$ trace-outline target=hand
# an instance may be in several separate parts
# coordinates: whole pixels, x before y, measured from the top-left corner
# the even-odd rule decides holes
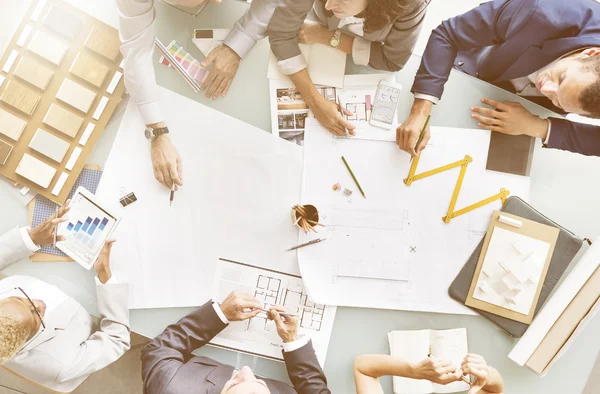
[[[349,122],[340,115],[338,104],[321,97],[317,99],[316,104],[311,107],[316,118],[320,123],[324,127],[334,134],[340,136],[346,136],[346,129],[348,129],[349,134],[354,136],[356,134],[354,130],[356,126]],[[351,116],[353,112],[343,109],[345,115]]]
[[[204,61],[200,62],[202,66],[208,68],[212,63],[212,67],[208,75],[203,81],[201,86],[202,90],[209,88],[206,93],[206,97],[211,97],[215,100],[220,94],[223,98],[226,95],[239,66],[241,60],[238,54],[226,45],[222,45],[212,50]]]
[[[417,142],[429,115],[430,115],[432,104],[430,101],[417,98],[413,104],[409,118],[396,129],[396,142],[399,148],[409,153],[411,156],[416,157],[425,149],[430,138],[430,127],[428,124],[422,140],[418,147],[415,148]]]
[[[545,139],[547,135],[548,127],[548,120],[541,119],[528,111],[519,103],[507,101],[502,103],[485,98],[480,101],[494,109],[479,107],[471,107],[473,112],[472,117],[478,121],[478,126],[488,130],[511,135],[518,135],[525,134],[534,137]]]
[[[438,359],[434,357],[429,357],[412,366],[415,372],[416,379],[425,379],[435,383],[445,385],[460,380],[463,373],[461,369],[457,369],[451,362]]]
[[[182,160],[177,150],[172,144],[167,134],[162,134],[153,140],[151,146],[151,157],[155,178],[162,184],[171,190],[173,184],[175,184],[175,190],[178,190],[178,187],[183,185],[182,170]]]
[[[98,278],[103,285],[111,278],[112,274],[110,268],[110,254],[113,243],[117,240],[107,240],[104,245],[94,265]]]
[[[59,209],[57,217],[52,216],[42,223],[33,229],[28,230],[28,234],[35,245],[39,246],[53,244],[54,240],[54,234],[59,223],[65,222],[69,219],[63,217],[70,209],[71,200],[70,199]],[[56,241],[63,241],[67,238],[63,236],[57,236]]]
[[[475,377],[475,381],[472,383],[471,388],[468,392],[468,394],[473,394],[477,393],[482,390],[485,386],[487,382],[489,374],[489,368],[486,362],[482,356],[475,354],[468,354],[462,362],[461,367],[463,374],[468,375],[472,375]]]
[[[270,314],[269,318],[275,321],[277,329],[278,334],[284,343],[294,342],[297,338],[298,324],[298,318],[294,316],[286,315],[282,315],[278,312],[286,312],[285,308],[278,306],[272,306],[270,309]]]
[[[225,316],[229,321],[240,321],[255,317],[262,311],[262,304],[255,298],[246,293],[233,291],[226,298],[223,302],[219,305]]]
[[[298,39],[300,43],[307,44],[321,43],[322,44],[328,45],[333,33],[328,30],[325,26],[320,23],[314,22],[304,22],[303,26],[302,26],[298,32]]]

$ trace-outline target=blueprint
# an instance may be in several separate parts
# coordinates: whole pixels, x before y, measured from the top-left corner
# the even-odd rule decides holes
[[[300,271],[310,296],[317,302],[332,305],[467,314],[475,313],[451,299],[447,293],[448,287],[484,235],[493,210],[501,207],[499,200],[455,218],[449,224],[443,223],[458,177],[459,167],[416,181],[410,187],[403,184],[410,167],[408,154],[399,150],[395,142],[395,129],[388,130],[364,128],[356,137],[335,137],[312,119],[308,119],[304,153],[304,179],[301,203],[311,203],[319,209],[321,220],[327,227],[318,229],[318,234],[300,234],[300,243],[318,237],[328,237],[325,242],[298,250]],[[418,164],[417,174],[472,156],[473,160],[468,166],[458,198],[455,211],[496,194],[503,188],[527,201],[531,181],[526,177],[485,170],[490,133],[486,131],[431,127],[432,137]],[[367,198],[362,197],[340,157],[345,157],[365,192]],[[334,191],[331,186],[338,182],[342,191]],[[343,192],[344,188],[351,192],[350,196]]]
[[[214,299],[221,303],[232,291],[240,291],[252,295],[263,304],[263,309],[268,309],[273,305],[278,305],[286,308],[286,312],[297,315],[299,320],[299,336],[306,335],[310,337],[321,365],[324,363],[335,316],[336,308],[313,302],[307,294],[301,277],[273,270],[265,269],[248,264],[219,258],[214,283]],[[283,361],[281,346],[282,342],[277,333],[275,323],[267,318],[267,312],[262,312],[254,318],[239,322],[233,322],[212,340],[211,344],[273,359]]]

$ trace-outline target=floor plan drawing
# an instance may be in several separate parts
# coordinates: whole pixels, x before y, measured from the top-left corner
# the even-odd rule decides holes
[[[324,361],[335,315],[336,308],[327,306],[313,302],[304,287],[302,277],[225,259],[220,259],[218,263],[214,283],[215,300],[222,302],[231,291],[240,291],[252,295],[262,304],[263,309],[267,310],[272,306],[285,306],[286,312],[297,316],[299,323],[299,335],[308,335],[311,339],[319,360]],[[268,318],[268,313],[263,311],[254,318],[240,322],[231,322],[229,326],[213,339],[212,344],[282,361],[281,340],[278,336],[275,323]]]

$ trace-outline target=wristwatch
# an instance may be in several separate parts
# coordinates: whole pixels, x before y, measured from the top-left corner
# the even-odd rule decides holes
[[[157,137],[161,135],[169,133],[169,129],[166,127],[155,128],[148,126],[147,126],[145,130],[145,137],[150,141],[152,141]]]
[[[339,46],[341,42],[341,38],[340,40],[341,34],[341,32],[338,28],[330,39],[329,42],[329,44],[332,48],[337,49]]]

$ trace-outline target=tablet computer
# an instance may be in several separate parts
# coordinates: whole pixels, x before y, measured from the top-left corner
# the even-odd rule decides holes
[[[95,196],[85,188],[80,186],[76,191],[71,200],[71,207],[69,211],[65,216],[68,220],[58,225],[57,234],[65,237],[65,240],[57,242],[55,246],[85,268],[89,270],[95,262],[105,242],[112,234],[120,221],[120,218],[103,207],[100,202],[96,200]]]

